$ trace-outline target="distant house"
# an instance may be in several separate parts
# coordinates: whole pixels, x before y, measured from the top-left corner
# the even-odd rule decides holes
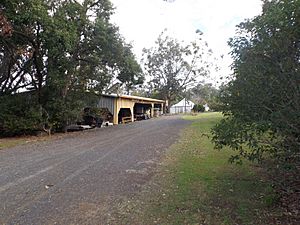
[[[174,105],[170,107],[170,112],[171,114],[186,113],[190,113],[193,108],[195,104],[191,101],[190,101],[185,98],[181,100],[181,101]]]
[[[206,104],[202,106],[205,108],[205,112],[209,111],[210,109],[207,103]]]

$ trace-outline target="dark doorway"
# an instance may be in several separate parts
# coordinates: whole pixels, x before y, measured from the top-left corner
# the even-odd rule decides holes
[[[134,110],[134,116],[135,120],[140,120],[149,119],[151,114],[151,106],[152,108],[151,104],[145,104],[139,103],[135,103]]]
[[[163,111],[162,104],[154,104],[154,112],[153,110],[154,114],[153,116],[155,117],[158,117],[162,115],[163,113]]]
[[[121,108],[118,115],[118,123],[124,123],[125,119],[127,120],[125,121],[129,121],[129,117],[131,122],[131,112],[130,108]]]

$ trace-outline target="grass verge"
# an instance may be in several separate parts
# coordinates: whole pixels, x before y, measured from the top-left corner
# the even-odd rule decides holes
[[[6,148],[14,147],[15,146],[24,144],[29,142],[28,138],[1,138],[0,141],[0,150]]]
[[[0,150],[13,147],[20,145],[25,145],[23,144],[38,142],[50,140],[65,137],[67,134],[63,133],[58,133],[50,136],[46,135],[42,136],[26,136],[14,137],[0,138]],[[67,135],[71,135],[73,134],[71,133],[70,133]]]
[[[195,116],[184,116],[184,119],[191,120],[192,124],[184,131],[179,141],[170,148],[162,165],[158,170],[157,174],[149,185],[141,192],[140,196],[134,198],[118,209],[118,223],[123,224],[235,224],[270,224],[271,206],[275,198],[270,183],[263,177],[263,169],[257,165],[246,162],[242,165],[233,165],[228,163],[228,159],[232,152],[228,150],[218,151],[214,149],[209,137],[211,127],[221,119],[221,114],[217,113],[205,113]]]

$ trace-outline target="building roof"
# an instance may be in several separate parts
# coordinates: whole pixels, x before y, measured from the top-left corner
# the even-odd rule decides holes
[[[100,94],[100,95],[108,97],[119,98],[129,99],[136,100],[146,101],[150,102],[165,103],[165,101],[164,100],[149,98],[137,96],[124,95],[112,94]]]
[[[177,104],[170,106],[173,107],[185,107],[183,106],[193,107],[195,104],[191,101],[185,99],[187,98],[182,99],[180,102],[177,103]]]

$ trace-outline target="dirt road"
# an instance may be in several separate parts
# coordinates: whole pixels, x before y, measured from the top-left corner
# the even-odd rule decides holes
[[[116,207],[123,199],[136,194],[151,177],[161,157],[165,151],[177,138],[180,130],[189,123],[175,116],[138,122],[126,125],[121,125],[68,135],[60,139],[21,146],[0,151],[0,224],[107,224],[111,213],[111,209]]]

